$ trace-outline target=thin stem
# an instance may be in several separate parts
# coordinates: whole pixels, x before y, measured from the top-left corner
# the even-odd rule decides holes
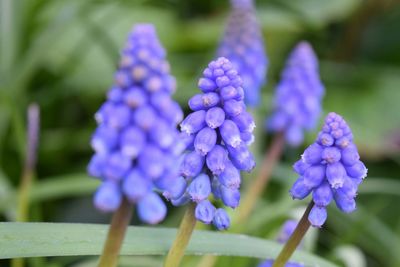
[[[132,212],[133,208],[126,198],[124,198],[120,206],[113,216],[108,232],[106,241],[103,248],[102,254],[99,261],[98,267],[117,267],[119,253],[125,236],[126,230],[128,226],[132,216]]]
[[[196,224],[195,211],[195,203],[191,203],[188,207],[183,218],[177,233],[177,235],[169,251],[164,263],[164,267],[178,267],[180,264],[187,246],[190,240],[191,236]]]
[[[282,133],[278,133],[273,139],[271,148],[269,150],[265,155],[263,160],[257,177],[253,181],[250,186],[246,192],[237,214],[237,219],[234,225],[239,225],[244,222],[251,213],[255,206],[257,200],[265,189],[267,185],[273,169],[280,157],[285,143],[284,136]]]
[[[310,223],[308,219],[309,214],[311,210],[314,205],[314,201],[311,201],[303,215],[296,228],[291,236],[285,245],[276,259],[272,267],[284,267],[287,262],[298,246],[302,240],[304,236],[308,230],[310,226]]]
[[[40,113],[39,108],[37,104],[32,104],[28,107],[27,118],[27,146],[25,152],[25,160],[18,192],[18,201],[16,221],[21,222],[25,222],[28,220],[29,198],[30,193],[33,181],[35,169],[37,158],[37,150],[39,135]],[[12,267],[24,267],[24,262],[22,258],[17,258],[12,260]]]

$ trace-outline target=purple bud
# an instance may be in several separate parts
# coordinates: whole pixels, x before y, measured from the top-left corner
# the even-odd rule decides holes
[[[93,136],[91,140],[91,145],[94,150],[98,153],[103,154],[109,153],[116,147],[118,140],[118,132],[113,128],[105,126],[106,125],[100,125],[102,126],[98,127]]]
[[[351,166],[355,164],[359,161],[360,157],[358,153],[357,148],[353,145],[349,145],[348,147],[342,150],[342,161],[344,165]]]
[[[336,201],[336,206],[342,211],[346,213],[350,213],[354,211],[356,208],[356,203],[354,198],[350,198],[348,197],[344,194],[340,192],[336,192],[334,195],[335,203]]]
[[[305,172],[307,168],[308,169],[311,165],[307,163],[304,162],[303,159],[301,159],[297,161],[296,162],[293,166],[294,169],[296,173],[297,173],[302,176]]]
[[[330,163],[334,163],[340,161],[341,157],[341,150],[336,147],[328,147],[324,149],[322,153],[322,158],[325,162]]]
[[[165,169],[164,166],[165,155],[163,153],[157,146],[153,145],[147,145],[139,156],[138,159],[138,165],[141,170],[145,175],[151,179],[156,179],[162,175]]]
[[[249,150],[248,150],[247,146],[242,143],[242,144],[235,148],[230,146],[227,146],[229,153],[230,158],[237,169],[249,172],[254,168],[256,164],[253,156]]]
[[[122,101],[123,99],[124,94],[122,89],[118,87],[114,86],[108,91],[107,95],[107,99],[111,101],[111,102],[118,103]]]
[[[150,192],[151,188],[151,184],[142,173],[137,170],[132,170],[123,181],[122,188],[122,189],[124,193],[130,201],[134,203],[136,202]]]
[[[309,215],[308,218],[312,226],[320,228],[325,222],[327,218],[327,212],[325,207],[322,207],[314,206],[311,210]]]
[[[185,120],[181,123],[181,131],[189,134],[196,133],[207,125],[205,123],[205,118],[206,112],[203,110],[199,110],[188,115]]]
[[[363,163],[364,162],[359,161],[354,164],[354,165],[345,167],[347,174],[353,178],[360,179],[364,179],[367,175],[367,169]]]
[[[206,122],[209,127],[214,129],[220,127],[224,121],[225,119],[225,113],[222,108],[218,107],[214,107],[214,108],[209,109],[206,114],[205,119]]]
[[[330,134],[326,133],[321,133],[318,138],[318,141],[321,145],[326,146],[332,146],[334,143],[334,139]]]
[[[133,114],[133,119],[134,123],[142,129],[146,131],[152,128],[152,126],[156,123],[157,119],[157,115],[153,108],[149,107],[151,106],[146,106],[148,105],[137,108]]]
[[[313,199],[314,203],[318,206],[327,206],[332,201],[333,197],[333,193],[331,188],[328,182],[324,182],[315,189],[313,193]]]
[[[139,87],[131,87],[129,88],[128,88],[124,95],[124,101],[128,106],[132,108],[136,108],[144,105],[147,101],[147,94]]]
[[[131,159],[128,157],[120,153],[116,152],[115,152],[108,157],[107,163],[105,166],[103,171],[104,177],[108,179],[118,181],[116,180],[121,180],[127,173],[131,167]]]
[[[217,87],[216,83],[212,80],[207,78],[200,78],[198,83],[198,87],[204,92],[211,92],[218,88]]]
[[[162,178],[155,181],[155,185],[162,190],[164,190],[163,196],[168,199],[177,199],[181,197],[185,192],[187,187],[187,183],[185,179],[181,176],[175,177],[175,176],[171,178],[170,177]]]
[[[211,203],[209,200],[203,200],[196,205],[195,214],[196,219],[206,224],[210,224],[213,220],[216,209]]]
[[[222,77],[218,77],[216,80],[216,83],[219,88],[220,88],[230,85],[230,79],[226,76],[220,76]]]
[[[122,154],[126,155],[128,157],[132,158],[136,158],[142,150],[146,142],[146,137],[143,131],[137,127],[132,126],[134,127],[129,127],[124,130],[121,135],[120,142],[120,147]]]
[[[221,198],[223,202],[225,205],[234,209],[234,208],[238,207],[240,200],[240,191],[237,189],[233,189],[226,187],[223,185],[222,184],[220,188],[221,192]]]
[[[193,180],[189,186],[188,185],[187,191],[191,198],[194,202],[199,202],[208,198],[208,197],[211,192],[211,187],[210,178],[205,174],[200,174],[200,175],[193,179]]]
[[[204,156],[208,154],[207,153],[213,149],[216,143],[217,139],[217,135],[216,131],[208,127],[204,128],[198,132],[195,138],[194,143],[195,150],[200,154]]]
[[[113,182],[109,181],[102,183],[96,192],[94,198],[94,204],[96,208],[104,212],[111,212],[117,210],[120,205],[122,200],[122,196],[117,184]]]
[[[234,86],[227,86],[220,89],[220,95],[223,100],[227,100],[232,99],[236,97],[238,93]]]
[[[290,190],[290,195],[291,193],[292,198],[301,200],[302,199],[303,199],[309,195],[311,191],[311,188],[309,188],[305,185],[304,180],[303,178],[298,178]]]
[[[240,173],[238,169],[228,160],[225,163],[225,168],[223,172],[218,176],[220,183],[226,187],[232,189],[239,189],[241,181]]]
[[[228,215],[224,209],[218,208],[220,209],[217,209],[214,215],[213,223],[215,227],[219,230],[224,230],[229,228],[230,224],[230,219]]]
[[[151,140],[161,148],[165,149],[168,148],[176,142],[176,133],[175,129],[171,127],[171,124],[161,119],[151,128],[150,134]]]
[[[189,99],[188,104],[191,110],[196,111],[200,110],[204,108],[203,103],[203,102],[202,98],[203,94],[197,94],[195,95]]]
[[[131,114],[130,110],[127,106],[123,105],[115,105],[113,109],[112,113],[113,114],[108,117],[107,124],[111,127],[118,129],[120,129],[126,127],[130,122],[131,118]]]
[[[337,163],[328,164],[327,167],[326,172],[326,176],[328,180],[332,187],[332,188],[336,189],[342,187],[346,176],[346,171],[342,164],[339,162],[335,162]]]
[[[219,145],[215,145],[213,149],[207,154],[206,161],[207,166],[211,171],[214,175],[219,175],[225,168],[225,162],[227,161],[228,157],[227,152],[223,147]]]
[[[216,106],[220,101],[219,95],[217,93],[211,92],[212,93],[207,93],[202,96],[202,99],[203,107],[206,109]]]
[[[310,145],[304,152],[302,156],[302,160],[303,159],[305,163],[310,164],[317,164],[321,163],[322,159],[322,155],[323,149],[320,145],[313,143],[315,144]]]
[[[230,146],[235,148],[237,147],[242,143],[239,130],[235,123],[233,121],[229,120],[225,120],[223,124],[221,125],[220,129],[220,133],[222,138],[226,144]]]
[[[236,100],[232,99],[227,101],[224,103],[224,110],[228,116],[233,117],[237,116],[242,113],[245,109],[245,105],[243,101],[238,101]]]
[[[232,120],[238,127],[241,132],[246,132],[250,133],[253,132],[253,131],[256,126],[252,117],[248,112],[244,111],[243,112],[236,116],[237,117],[232,118]]]
[[[325,177],[325,166],[323,165],[312,165],[305,171],[303,176],[304,182],[305,185],[309,188],[314,188],[319,186],[323,181]]]
[[[347,196],[349,198],[355,198],[357,194],[358,183],[353,179],[349,177],[346,177],[344,180],[343,186],[335,191],[338,193],[343,194]]]
[[[181,174],[185,177],[194,177],[198,175],[201,171],[203,167],[205,161],[204,157],[195,151],[186,154],[183,163],[181,167]]]
[[[155,193],[149,193],[139,201],[137,205],[138,215],[141,220],[146,223],[151,224],[156,224],[160,222],[165,218],[167,211],[166,205],[165,204],[159,196]]]
[[[103,178],[103,173],[104,167],[107,161],[107,155],[105,154],[94,154],[91,159],[88,165],[87,170],[90,176],[98,178]]]
[[[343,149],[349,146],[351,142],[351,140],[346,136],[344,136],[342,137],[337,140],[336,139],[335,145]]]

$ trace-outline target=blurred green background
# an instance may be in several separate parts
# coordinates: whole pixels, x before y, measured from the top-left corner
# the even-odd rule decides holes
[[[106,91],[110,87],[121,48],[132,25],[139,22],[155,23],[160,39],[167,51],[173,74],[177,77],[178,87],[175,97],[186,110],[186,101],[197,91],[196,84],[202,70],[214,56],[229,12],[229,1],[163,0],[108,1],[104,0],[0,0],[0,221],[11,221],[15,219],[16,202],[15,194],[20,178],[25,152],[26,109],[29,103],[37,102],[41,109],[41,132],[36,181],[32,193],[30,215],[31,221],[108,223],[110,216],[97,212],[92,206],[91,195],[98,183],[85,174],[87,163],[92,153],[89,144],[90,135],[95,130],[93,115],[104,100]],[[400,267],[400,111],[400,0],[266,0],[257,2],[257,14],[263,29],[269,60],[268,85],[263,89],[262,104],[254,113],[258,121],[257,142],[252,148],[259,158],[267,148],[270,139],[263,131],[263,121],[268,114],[275,85],[279,78],[279,73],[291,48],[300,40],[307,40],[313,45],[320,60],[321,76],[326,88],[324,103],[324,115],[331,110],[341,114],[352,128],[363,159],[369,169],[369,176],[360,188],[358,212],[346,216],[331,208],[326,226],[322,230],[310,232],[305,248],[345,266],[358,267]],[[305,203],[292,201],[286,192],[295,178],[290,167],[305,147],[296,149],[287,148],[282,162],[275,170],[273,180],[244,230],[245,234],[274,239],[284,219],[298,216],[298,209]],[[29,260],[30,266],[94,266],[90,258],[80,257]],[[122,266],[160,266],[161,259],[156,257],[123,258]],[[254,259],[221,257],[215,266],[257,266]],[[182,214],[182,210],[173,208],[163,226],[177,227]],[[186,258],[186,266],[195,266],[201,257]],[[305,146],[313,140],[317,130],[308,136]],[[8,266],[8,261],[0,261],[1,266]],[[252,176],[246,175],[244,187]]]

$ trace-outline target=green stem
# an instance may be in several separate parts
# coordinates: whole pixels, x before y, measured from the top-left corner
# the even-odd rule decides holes
[[[251,213],[255,206],[257,200],[265,189],[267,185],[273,169],[280,157],[285,143],[284,136],[282,133],[278,133],[273,139],[271,148],[269,150],[265,155],[260,168],[258,175],[255,180],[251,183],[239,207],[237,215],[237,219],[234,225],[241,225]]]
[[[28,111],[27,115],[28,119],[27,136],[27,146],[25,154],[25,158],[24,167],[18,192],[18,200],[17,215],[16,220],[19,222],[24,222],[28,221],[28,217],[29,201],[34,175],[37,157],[37,150],[39,134],[39,128],[40,121],[39,108],[36,104],[32,104],[28,107]],[[12,267],[24,267],[24,262],[22,258],[17,258],[12,260]]]
[[[287,262],[298,246],[299,245],[310,226],[310,223],[308,219],[309,214],[311,210],[314,205],[314,201],[311,201],[302,217],[293,233],[285,245],[276,259],[272,267],[284,267]]]
[[[132,216],[132,210],[133,208],[126,198],[124,198],[120,206],[113,216],[108,232],[106,241],[103,248],[102,254],[99,261],[98,267],[117,267],[119,253],[125,236],[126,231]]]
[[[195,211],[195,203],[191,203],[188,207],[183,218],[177,233],[177,235],[169,251],[164,263],[164,267],[178,267],[180,264],[187,246],[190,240],[191,236],[196,224]]]

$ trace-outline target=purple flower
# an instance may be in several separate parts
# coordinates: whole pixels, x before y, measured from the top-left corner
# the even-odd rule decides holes
[[[313,201],[315,205],[312,209],[308,217],[311,224],[316,227],[321,227],[326,220],[327,216],[326,208],[333,199],[337,206],[342,212],[349,213],[356,209],[356,205],[355,198],[357,194],[358,186],[367,175],[367,170],[365,166],[361,161],[356,147],[353,141],[353,136],[349,127],[342,117],[335,113],[329,113],[325,120],[325,123],[314,144],[310,145],[305,151],[300,161],[296,162],[294,166],[294,171],[300,175],[299,179],[295,182],[290,191],[293,198],[302,199],[313,193]]]
[[[102,182],[94,197],[95,206],[101,211],[110,212],[115,211],[120,205],[124,197],[132,203],[137,204],[137,212],[140,219],[144,222],[152,224],[160,222],[166,215],[166,207],[159,195],[154,192],[155,189],[164,191],[165,198],[182,198],[187,188],[186,180],[179,175],[179,154],[192,142],[181,138],[176,127],[182,117],[182,112],[178,104],[171,99],[171,94],[174,90],[174,79],[169,73],[169,68],[165,56],[165,52],[158,40],[153,25],[141,24],[134,27],[121,54],[121,61],[115,76],[115,83],[107,94],[107,99],[95,116],[98,126],[91,140],[91,144],[96,153],[92,158],[88,166],[88,173],[92,176],[99,178]],[[198,145],[201,151],[206,151],[210,145],[202,140]],[[203,158],[199,173],[204,163]],[[205,110],[202,119],[204,124]],[[192,172],[194,167],[189,164]]]
[[[280,81],[276,88],[276,90],[273,107],[273,113],[267,121],[266,127],[273,132],[284,132],[287,143],[293,146],[296,146],[302,143],[305,130],[311,130],[315,127],[321,111],[321,102],[324,92],[324,87],[319,78],[318,61],[310,44],[303,41],[298,44],[292,51],[282,72]]]
[[[226,212],[221,209],[214,212],[208,199],[211,194],[224,205],[231,208],[235,208],[239,205],[240,197],[239,189],[241,182],[240,171],[251,171],[255,165],[255,161],[247,145],[253,138],[252,132],[255,127],[255,123],[250,114],[246,112],[241,86],[241,79],[231,62],[225,58],[218,58],[217,60],[210,62],[198,84],[199,88],[203,92],[192,97],[189,101],[189,106],[193,112],[186,117],[181,124],[182,139],[186,146],[186,150],[180,169],[180,174],[186,179],[187,185],[186,193],[176,198],[169,197],[173,205],[184,205],[190,200],[197,203],[196,212],[196,218],[205,223],[213,222],[217,229],[225,229],[230,226],[229,218]],[[168,196],[168,191],[163,193]]]
[[[251,106],[257,106],[260,101],[260,94],[261,88],[266,82],[266,75],[268,64],[268,60],[265,53],[265,47],[260,26],[257,20],[253,2],[252,0],[231,0],[232,10],[224,34],[217,52],[218,56],[226,57],[231,61],[234,67],[239,73],[243,81],[244,94],[246,103]],[[235,98],[236,90],[232,87],[226,86],[221,89],[221,97],[226,100]],[[237,112],[241,107],[235,104],[234,100],[226,105],[231,112]]]

